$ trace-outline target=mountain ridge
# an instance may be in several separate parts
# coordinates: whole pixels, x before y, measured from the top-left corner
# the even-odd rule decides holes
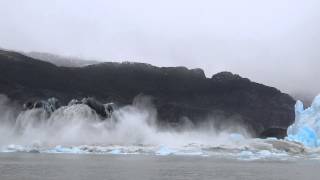
[[[218,73],[210,78],[206,78],[202,69],[190,69],[183,67],[158,67],[142,63],[103,63],[79,67],[60,67],[53,64],[35,59],[16,52],[1,50],[0,55],[0,93],[8,95],[12,99],[22,103],[32,99],[44,99],[55,97],[66,103],[74,98],[93,97],[104,102],[115,102],[121,105],[130,104],[137,95],[142,94],[151,96],[158,111],[159,124],[166,125],[179,125],[186,118],[195,124],[199,124],[205,121],[213,121],[217,126],[230,121],[235,121],[245,125],[258,134],[266,129],[274,127],[286,128],[294,121],[294,106],[295,100],[287,94],[282,93],[278,89],[253,82],[246,78],[227,72]]]

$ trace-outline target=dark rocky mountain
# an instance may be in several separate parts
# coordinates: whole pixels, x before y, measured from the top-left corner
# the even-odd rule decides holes
[[[188,118],[196,125],[206,121],[212,121],[220,128],[226,123],[235,122],[246,125],[256,133],[260,133],[269,128],[286,128],[294,121],[294,99],[274,88],[253,82],[247,79],[229,72],[221,72],[207,79],[202,69],[188,69],[184,67],[156,67],[148,64],[138,63],[104,63],[82,67],[59,67],[50,63],[31,58],[16,52],[1,50],[0,55],[0,93],[8,95],[12,99],[22,103],[31,100],[47,99],[54,96],[65,104],[74,98],[93,97],[103,102],[114,102],[119,105],[130,104],[137,95],[142,94],[151,96],[158,111],[160,125],[176,126]]]

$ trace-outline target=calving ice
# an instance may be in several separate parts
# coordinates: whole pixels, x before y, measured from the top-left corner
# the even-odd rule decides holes
[[[240,179],[251,180],[318,180],[320,173],[320,97],[316,98],[311,107],[305,109],[299,99],[309,106],[320,90],[320,85],[315,78],[320,65],[320,10],[320,0],[292,0],[288,1],[274,0],[203,0],[197,1],[175,0],[161,0],[157,1],[143,0],[0,0],[0,180],[52,180],[105,179],[136,180],[141,179],[164,180],[188,180],[203,179],[236,180]]]
[[[18,113],[18,115],[7,114],[3,114],[1,118],[6,119],[0,129],[0,134],[9,138],[0,139],[1,152],[28,152],[51,153],[66,153],[85,154],[89,153],[102,154],[116,154],[120,155],[129,154],[159,155],[164,156],[170,155],[197,156],[220,156],[236,158],[243,160],[270,159],[285,159],[311,155],[318,154],[314,149],[319,146],[319,105],[320,96],[318,96],[310,108],[304,110],[302,104],[299,100],[296,105],[296,121],[288,130],[288,136],[284,139],[265,139],[253,138],[243,129],[237,129],[231,128],[223,130],[219,130],[209,124],[204,127],[192,128],[188,127],[184,129],[177,130],[171,129],[159,129],[155,123],[157,113],[148,100],[143,97],[139,97],[130,105],[118,108],[109,116],[102,117],[95,109],[100,106],[96,103],[88,103],[88,99],[77,103],[72,102],[60,107],[54,106],[56,101],[42,101],[42,107],[37,103]],[[6,106],[2,103],[2,108],[9,112],[12,107]],[[3,102],[8,101],[2,97]],[[103,107],[108,107],[106,103]]]
[[[295,120],[294,124],[289,127],[287,133],[288,135],[287,140],[299,142],[304,144],[305,146],[313,148],[318,147],[320,146],[320,95],[318,95],[314,100],[312,104],[309,108],[305,109],[303,104],[301,101],[297,101],[296,105],[295,106]]]

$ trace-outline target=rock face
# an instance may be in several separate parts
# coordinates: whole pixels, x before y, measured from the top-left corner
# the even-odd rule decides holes
[[[72,99],[67,105],[69,106],[77,104],[83,104],[88,106],[89,107],[101,117],[101,120],[103,120],[110,117],[113,112],[115,107],[113,103],[103,104],[93,98],[83,98],[81,101],[76,99]],[[48,115],[52,114],[55,110],[59,109],[61,106],[58,99],[54,98],[49,98],[48,100],[34,101],[35,102],[29,101],[24,104],[23,103],[24,110],[33,109],[43,109]]]
[[[148,64],[138,63],[104,63],[82,67],[58,67],[52,64],[31,58],[15,52],[7,51],[0,51],[0,93],[8,95],[12,99],[22,103],[55,97],[65,104],[74,99],[79,99],[83,97],[93,97],[103,103],[108,102],[114,102],[119,105],[131,104],[135,96],[142,94],[151,96],[158,111],[159,125],[179,125],[181,119],[189,118],[195,124],[200,124],[205,121],[213,121],[219,128],[225,123],[236,122],[247,126],[259,134],[266,129],[274,127],[286,128],[294,121],[294,99],[274,88],[252,82],[248,79],[226,72],[219,73],[210,78],[206,78],[202,69],[188,69],[184,67],[156,67]]]
[[[265,130],[259,135],[259,138],[271,138],[284,139],[287,135],[287,129],[283,128],[269,128]]]
[[[42,100],[40,101],[34,101],[36,102],[29,101],[27,102],[23,105],[24,109],[32,109],[41,108],[45,110],[46,112],[51,113],[58,109],[61,106],[58,99],[54,98],[50,98],[46,101]]]

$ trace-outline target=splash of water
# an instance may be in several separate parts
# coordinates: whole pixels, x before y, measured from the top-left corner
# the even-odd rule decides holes
[[[100,118],[91,108],[84,104],[74,104],[62,107],[56,110],[50,115],[43,108],[33,109],[23,111],[14,119],[5,118],[13,123],[2,126],[1,130],[2,134],[6,134],[6,138],[1,140],[0,144],[8,140],[15,143],[24,144],[35,142],[48,145],[94,145],[92,144],[107,145],[113,144],[122,145],[135,145],[139,144],[148,145],[162,145],[179,146],[192,143],[207,144],[219,144],[224,142],[228,142],[228,138],[232,137],[232,134],[226,130],[222,132],[218,132],[213,128],[200,128],[193,130],[183,131],[177,132],[172,130],[162,131],[157,128],[156,123],[157,112],[146,98],[139,98],[134,101],[132,105],[122,107],[115,111],[110,118],[102,122]],[[248,136],[243,129],[243,135]]]
[[[252,139],[245,129],[240,127],[235,128],[233,127],[218,131],[213,125],[207,124],[203,127],[193,128],[188,128],[178,131],[168,129],[164,130],[158,129],[156,124],[157,118],[157,111],[146,97],[135,99],[132,105],[125,106],[115,110],[111,117],[103,121],[95,111],[85,104],[71,104],[61,107],[50,114],[45,110],[40,108],[23,111],[15,110],[14,106],[10,105],[9,100],[5,96],[0,96],[0,118],[1,122],[0,131],[0,150],[3,152],[15,152],[19,151],[28,152],[63,153],[97,153],[120,154],[142,154],[165,155],[201,155],[206,156],[210,155],[229,156],[234,156],[246,159],[267,158],[286,158],[295,156],[308,151],[303,145],[289,141],[273,139]]]

